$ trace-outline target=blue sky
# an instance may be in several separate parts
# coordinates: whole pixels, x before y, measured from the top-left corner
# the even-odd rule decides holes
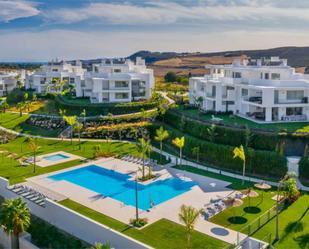
[[[95,58],[115,56],[126,56],[138,50],[195,52],[199,51],[203,52],[242,49],[267,48],[281,46],[309,46],[309,0],[159,0],[33,0],[0,0],[0,61],[27,61],[32,60],[39,61],[57,58],[65,59],[86,58]]]

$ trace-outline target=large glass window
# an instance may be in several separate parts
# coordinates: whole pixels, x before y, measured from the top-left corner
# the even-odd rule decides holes
[[[280,80],[280,74],[278,73],[272,73],[271,75],[271,79],[274,80]]]
[[[233,72],[233,78],[241,78],[242,76],[240,72]]]
[[[248,89],[242,89],[242,94],[243,98],[244,96],[248,96]]]
[[[294,91],[287,91],[287,100],[301,100],[304,96],[304,91],[296,90]]]
[[[128,93],[115,93],[115,99],[128,99],[129,95]]]
[[[286,108],[286,114],[287,116],[296,115],[302,115],[302,107],[288,107],[290,108]]]
[[[118,88],[124,88],[128,87],[129,83],[126,81],[115,81],[115,87]]]

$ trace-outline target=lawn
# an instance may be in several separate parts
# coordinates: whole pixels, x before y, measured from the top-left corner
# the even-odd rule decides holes
[[[59,203],[71,209],[96,221],[122,233],[133,238],[151,246],[158,249],[175,249],[184,248],[186,244],[186,238],[185,227],[165,219],[162,219],[140,230],[131,227],[126,224],[93,210],[86,207],[73,201],[67,199]],[[192,235],[192,249],[196,249],[225,248],[228,244],[198,232],[194,232]]]
[[[111,152],[120,155],[130,154],[138,156],[137,148],[134,144],[117,142],[113,142],[109,143],[105,142],[81,142],[81,149],[79,149],[79,143],[74,141],[72,146],[69,141],[61,141],[38,139],[38,144],[41,148],[40,149],[39,154],[45,154],[58,151],[64,151],[87,158],[92,159],[94,154],[94,145],[100,145],[101,150],[105,152]],[[79,160],[76,160],[65,163],[43,168],[39,167],[36,167],[36,173],[32,172],[33,168],[32,166],[24,167],[20,166],[17,160],[0,155],[0,176],[9,179],[11,184],[25,181],[26,178],[71,167],[83,163]],[[18,156],[31,156],[31,155],[24,137],[20,137],[6,144],[0,145],[0,150],[7,150],[10,152],[18,154]],[[151,157],[156,159],[160,158],[158,154],[152,151]]]
[[[286,209],[280,213],[279,218],[279,241],[274,244],[275,248],[280,249],[287,249],[285,248],[294,249],[309,248],[309,194],[303,194],[298,200]],[[254,234],[253,237],[260,239],[264,238],[268,233],[272,233],[272,239],[275,239],[275,227],[276,221],[274,217],[273,219]]]
[[[33,126],[26,123],[24,122],[30,117],[28,114],[24,114],[20,117],[21,116],[17,113],[12,113],[6,112],[8,113],[1,113],[0,116],[0,126],[2,126],[6,128],[11,129],[15,131],[28,134],[44,136],[51,137],[57,137],[61,130],[58,129],[54,130],[49,130],[38,127]]]
[[[309,122],[282,123],[262,124],[257,123],[234,115],[218,114],[214,116],[223,119],[222,123],[228,125],[243,126],[247,126],[250,128],[257,129],[261,129],[278,132],[281,130],[285,129],[290,132],[293,132],[305,126],[309,125]],[[194,109],[185,109],[181,106],[180,106],[175,110],[179,111],[183,114],[194,119],[198,119],[203,121],[211,121],[212,115],[210,114],[203,114],[198,111],[200,110]]]

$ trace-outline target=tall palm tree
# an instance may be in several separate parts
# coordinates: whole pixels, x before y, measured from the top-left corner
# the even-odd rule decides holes
[[[19,199],[8,199],[3,202],[1,206],[0,219],[0,224],[3,228],[6,233],[12,236],[12,248],[17,249],[19,248],[19,234],[25,231],[30,225],[30,211],[25,202],[23,202],[21,198],[17,198]]]
[[[79,122],[76,122],[75,127],[74,125],[74,130],[78,133],[79,145],[79,149],[81,149],[80,139],[81,137],[81,131],[83,127],[83,124]]]
[[[155,140],[159,142],[160,144],[160,164],[162,164],[162,155],[163,145],[163,141],[167,139],[169,136],[169,134],[167,130],[163,130],[165,129],[161,126],[160,128],[156,130],[156,133]]]
[[[180,209],[179,218],[180,222],[181,222],[185,225],[187,234],[187,248],[190,248],[191,246],[191,240],[192,232],[194,231],[194,227],[201,212],[201,211],[191,206],[182,205]]]
[[[182,152],[183,148],[185,145],[185,138],[184,136],[180,138],[176,137],[173,141],[172,139],[172,142],[175,146],[179,148],[180,166],[181,164],[182,166]]]
[[[244,149],[242,145],[238,146],[240,147],[235,147],[233,151],[233,158],[238,158],[242,160],[243,162],[243,173],[242,186],[244,183],[245,172],[246,164],[246,158]]]
[[[86,115],[86,109],[83,109],[83,110],[80,115],[82,118],[83,116],[83,124],[85,127],[86,123],[86,117],[87,113]]]
[[[195,146],[197,147],[193,147],[191,150],[192,154],[195,155],[196,155],[196,161],[199,162],[200,148],[200,146]]]
[[[137,145],[138,152],[141,154],[143,160],[142,171],[142,177],[144,180],[145,176],[145,158],[150,149],[150,141],[148,140],[143,139],[145,138],[141,138],[140,137],[139,142]]]
[[[41,147],[37,144],[37,140],[38,139],[34,138],[29,137],[28,142],[28,146],[32,153],[33,157],[33,173],[37,172],[36,171],[36,157],[37,153]]]
[[[6,111],[9,107],[9,106],[6,100],[5,100],[1,103],[1,107],[3,111],[4,114]]]
[[[66,122],[70,127],[70,133],[71,143],[72,145],[73,133],[73,126],[76,124],[77,120],[77,116],[63,116],[63,117]]]
[[[25,106],[23,102],[18,102],[16,106],[17,108],[18,110],[19,108],[20,117],[22,117],[22,113]]]

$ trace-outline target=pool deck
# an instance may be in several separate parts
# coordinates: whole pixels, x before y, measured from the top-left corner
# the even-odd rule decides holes
[[[74,160],[84,160],[85,158],[69,153],[62,151],[56,151],[58,152],[47,153],[49,154],[40,155],[36,157],[36,165],[40,167],[46,167],[62,163],[68,162]],[[59,154],[69,157],[57,160],[46,160],[44,157],[56,155]]]
[[[125,223],[129,223],[130,219],[135,217],[135,207],[127,205],[111,198],[100,195],[90,190],[63,180],[59,181],[55,181],[48,178],[48,176],[64,172],[94,164],[100,167],[114,170],[126,174],[130,174],[134,180],[137,171],[141,166],[137,164],[113,158],[106,158],[93,161],[74,167],[34,177],[28,179],[28,184],[34,185],[38,188],[42,187],[42,191],[48,189],[50,193],[54,193],[52,197],[60,196],[59,201],[67,197],[74,201]],[[183,179],[189,179],[198,183],[188,191],[156,206],[149,211],[139,210],[140,218],[148,218],[148,225],[161,219],[164,218],[175,222],[181,224],[179,220],[178,215],[180,208],[183,204],[192,206],[198,209],[203,209],[205,205],[209,204],[211,199],[223,198],[234,191],[226,187],[231,183],[187,172],[181,171],[171,167],[157,167],[152,170],[158,177],[149,182],[165,179],[172,177],[177,177]],[[200,216],[196,225],[195,229],[203,233],[232,244],[236,242],[237,236],[241,240],[247,236],[243,234],[239,234],[235,231],[228,229],[205,220]]]

